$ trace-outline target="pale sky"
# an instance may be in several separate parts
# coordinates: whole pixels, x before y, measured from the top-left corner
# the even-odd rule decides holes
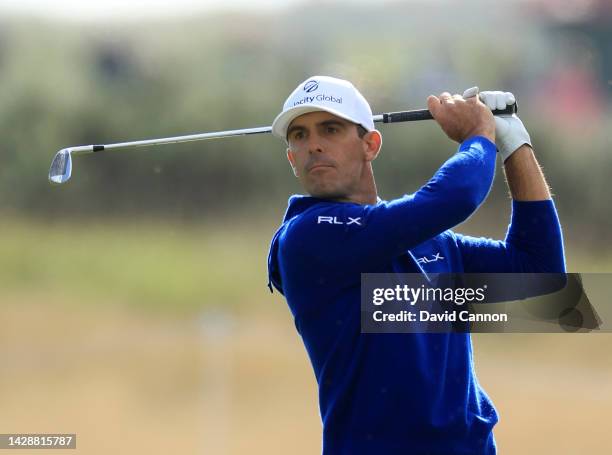
[[[218,10],[242,10],[270,12],[283,9],[299,3],[307,3],[308,0],[0,0],[0,16],[19,14],[33,15],[39,17],[85,21],[122,20],[136,20],[144,18],[158,18],[184,16],[196,13]],[[390,0],[339,0],[339,3],[365,4],[382,6]],[[446,3],[454,0],[403,0],[412,3]],[[316,2],[322,5],[326,2]],[[334,0],[326,0],[330,3]]]
[[[300,0],[0,0],[0,15],[7,15],[13,13],[18,13],[38,16],[82,21],[118,19],[137,19],[145,17],[162,17],[188,15],[198,12],[222,9],[241,9],[269,11],[290,6]]]

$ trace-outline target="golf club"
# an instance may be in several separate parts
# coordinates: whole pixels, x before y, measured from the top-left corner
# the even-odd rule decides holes
[[[53,184],[62,184],[70,179],[72,171],[72,156],[76,156],[115,149],[188,142],[212,139],[267,133],[271,133],[271,126],[205,133],[154,139],[115,143],[103,145],[89,145],[64,148],[57,152],[51,164],[48,177],[49,181]],[[434,118],[428,109],[395,112],[373,115],[373,122],[392,123],[410,121],[430,120]],[[517,112],[517,105],[516,103],[503,110],[493,110],[493,115],[511,115]]]

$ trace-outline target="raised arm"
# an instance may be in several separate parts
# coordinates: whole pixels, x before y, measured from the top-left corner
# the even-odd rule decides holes
[[[530,138],[520,119],[516,115],[512,117],[496,119],[497,133],[496,144],[504,163],[506,178],[513,201],[511,222],[504,242],[456,234],[456,238],[466,272],[565,272],[565,261],[562,234],[556,210],[547,184],[531,146]],[[483,92],[484,101],[490,107],[504,108],[507,102],[514,103],[513,94],[498,92]]]

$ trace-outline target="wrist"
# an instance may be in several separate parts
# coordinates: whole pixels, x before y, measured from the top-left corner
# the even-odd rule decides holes
[[[495,137],[495,132],[494,128],[493,130],[486,128],[479,128],[471,132],[466,136],[465,140],[467,140],[475,136],[478,136],[483,137],[495,144],[496,136]]]
[[[532,147],[528,144],[523,144],[514,151],[503,163],[506,167],[520,165],[526,161],[531,159],[531,157],[534,153]]]
[[[474,135],[464,140],[460,145],[460,150],[464,150],[470,148],[474,143],[478,143],[482,148],[487,149],[495,154],[497,151],[496,144],[488,138],[484,136],[478,135]]]

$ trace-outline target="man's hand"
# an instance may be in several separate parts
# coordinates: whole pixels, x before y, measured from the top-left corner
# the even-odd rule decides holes
[[[491,111],[486,105],[482,103],[476,95],[478,89],[469,89],[473,92],[466,91],[466,96],[473,95],[466,99],[460,95],[456,94],[451,96],[449,92],[444,92],[438,97],[432,95],[427,98],[428,108],[434,118],[450,139],[460,143],[473,136],[483,136],[495,143],[495,121]]]
[[[507,182],[513,199],[520,201],[538,201],[551,199],[550,191],[543,174],[536,159],[532,149],[529,135],[519,118],[514,114],[510,116],[495,116],[496,130],[496,145],[503,159]],[[480,92],[480,97],[489,109],[503,109],[516,102],[513,94],[508,92],[494,91]]]
[[[520,147],[525,144],[531,146],[531,142],[529,134],[517,114],[510,115],[495,116],[496,132],[496,145],[504,162]],[[513,94],[509,92],[493,91],[484,91],[479,94],[480,98],[488,108],[492,110],[497,109],[501,110],[516,102]]]

